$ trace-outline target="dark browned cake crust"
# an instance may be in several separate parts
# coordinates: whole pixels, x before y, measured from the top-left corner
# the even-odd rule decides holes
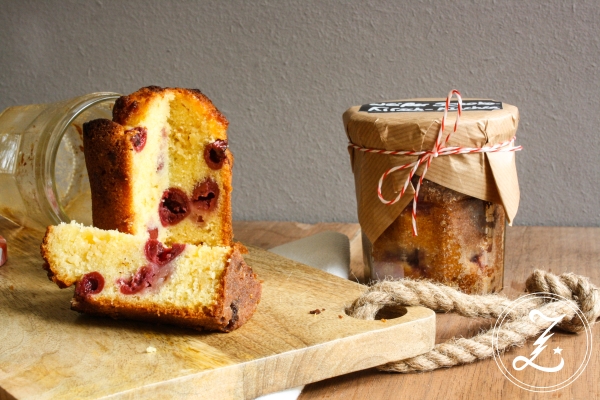
[[[223,300],[220,300],[215,308],[215,318],[219,318],[221,330],[228,332],[241,326],[252,316],[260,300],[261,294],[261,285],[256,274],[252,270],[245,262],[241,253],[248,251],[245,247],[234,243],[234,249],[231,255],[229,264],[225,270],[221,280],[221,284],[223,295],[218,297]],[[226,310],[222,314],[220,310]]]
[[[123,125],[131,124],[142,116],[145,109],[149,101],[156,95],[169,91],[184,95],[186,94],[195,97],[199,102],[204,104],[210,111],[210,117],[217,120],[226,127],[229,123],[225,116],[215,107],[211,100],[207,97],[198,89],[172,88],[164,88],[157,86],[147,86],[129,95],[120,97],[115,103],[113,110],[113,121]]]
[[[131,229],[134,216],[132,200],[132,184],[128,177],[128,173],[131,169],[133,146],[131,140],[132,132],[127,134],[121,125],[106,119],[98,119],[83,124],[83,134],[84,152],[90,183],[92,199],[92,218],[95,226],[101,229],[115,229],[124,233],[134,233]]]

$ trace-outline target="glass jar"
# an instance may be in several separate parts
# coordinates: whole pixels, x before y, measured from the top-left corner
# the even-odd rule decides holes
[[[474,294],[499,292],[503,287],[505,226],[515,220],[520,195],[514,152],[521,150],[514,143],[519,120],[518,107],[488,99],[462,99],[460,105],[451,98],[459,92],[453,90],[447,99],[411,99],[369,103],[349,108],[343,115],[352,170],[354,174],[358,216],[363,236],[363,253],[366,279],[404,278],[429,279]],[[418,185],[420,174],[425,174],[419,190]],[[414,208],[414,194],[418,190],[417,204]]]
[[[471,197],[424,179],[419,192],[418,201],[418,236],[412,235],[412,204],[411,202],[373,244],[363,234],[363,243],[364,261],[371,279],[378,280],[387,277],[397,278],[430,279],[460,289],[466,293],[495,293],[503,288],[504,256],[504,244],[506,220],[504,209],[501,205]]]
[[[56,103],[16,106],[5,109],[0,115],[0,215],[20,225],[41,228],[64,221],[68,222],[72,220],[91,225],[91,201],[90,190],[83,152],[82,129],[83,123],[96,118],[112,119],[112,110],[115,101],[120,95],[116,93],[93,93]]]

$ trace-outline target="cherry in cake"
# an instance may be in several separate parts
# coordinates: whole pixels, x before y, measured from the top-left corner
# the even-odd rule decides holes
[[[245,263],[240,253],[241,247],[174,244],[170,246],[151,238],[152,232],[139,235],[131,235],[112,230],[104,230],[73,223],[48,227],[40,252],[46,263],[49,278],[62,288],[76,285],[75,294],[71,304],[74,310],[96,314],[102,314],[117,318],[128,318],[169,323],[200,329],[230,331],[240,326],[248,320],[256,309],[261,293],[260,283],[250,267]]]
[[[228,122],[207,97],[197,90],[164,88],[151,86],[118,99],[113,110],[113,120],[95,120],[84,124],[84,145],[86,161],[92,192],[92,210],[94,226],[104,229],[116,229],[124,233],[139,234],[151,229],[158,229],[158,239],[166,243],[186,243],[230,246],[232,242],[231,209],[231,172],[233,157],[228,148],[227,130]]]
[[[158,206],[158,213],[162,227],[168,227],[177,224],[186,218],[190,211],[190,206],[188,197],[185,192],[177,188],[170,188],[165,190]]]
[[[205,96],[197,90],[167,89],[151,86],[118,99],[113,110],[113,120],[99,119],[84,124],[83,133],[85,158],[91,187],[93,228],[72,223],[49,227],[43,240],[42,253],[49,278],[62,288],[77,285],[71,309],[89,313],[170,323],[202,329],[229,331],[241,326],[253,313],[260,299],[260,282],[240,254],[243,247],[232,243],[231,205],[231,172],[233,157],[228,149],[226,130],[228,122]]]
[[[83,298],[100,293],[103,290],[105,281],[102,275],[98,271],[94,271],[84,275],[78,283],[77,283],[75,291],[76,295]]]

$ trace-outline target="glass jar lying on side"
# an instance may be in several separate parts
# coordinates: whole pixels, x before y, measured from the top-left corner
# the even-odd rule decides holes
[[[415,279],[422,278],[431,279],[462,290],[466,293],[492,293],[500,291],[503,285],[505,221],[504,208],[500,205],[471,197],[424,179],[419,192],[418,201],[418,236],[412,235],[412,202],[407,206],[398,217],[373,244],[363,235],[364,260],[372,280],[378,280],[386,277],[399,278],[406,277]]]
[[[20,225],[41,228],[64,221],[68,222],[73,219],[91,226],[91,207],[90,190],[83,152],[82,127],[84,122],[97,118],[112,118],[112,108],[115,101],[120,95],[115,93],[93,93],[62,102],[10,107],[0,113],[0,215]]]

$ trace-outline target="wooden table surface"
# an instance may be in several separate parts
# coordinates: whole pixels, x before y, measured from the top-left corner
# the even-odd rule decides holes
[[[306,386],[299,399],[367,399],[371,400],[403,398],[418,399],[492,399],[503,398],[536,399],[540,398],[591,399],[600,398],[600,323],[592,327],[593,347],[591,359],[579,378],[563,389],[549,393],[536,393],[519,388],[503,376],[493,358],[471,364],[419,374],[400,374],[382,373],[372,369],[341,376]],[[570,272],[589,277],[596,286],[600,285],[600,228],[546,227],[509,227],[507,231],[504,287],[503,294],[513,299],[524,293],[524,281],[535,268],[557,273]],[[235,221],[234,226],[235,238],[244,243],[267,249],[326,230],[336,231],[346,234],[351,242],[351,267],[353,278],[360,281],[364,278],[359,224],[320,223],[312,225],[289,222],[247,222]],[[437,314],[436,344],[455,336],[470,337],[493,325],[495,321],[480,319],[473,320],[450,314]],[[575,363],[584,351],[581,347],[582,335],[569,334],[558,331],[552,337],[546,352],[555,346],[570,350],[576,347],[578,354],[564,352],[565,365]],[[552,381],[551,374],[533,370],[537,386],[545,386]],[[514,350],[527,355],[534,349],[532,338],[522,349]]]
[[[39,251],[42,232],[10,225],[0,217],[0,233],[8,240],[8,262],[0,268],[0,400],[19,399],[91,399],[100,398],[123,399],[247,399],[368,368],[399,359],[418,355],[432,349],[435,338],[435,313],[425,307],[406,307],[402,317],[388,320],[365,321],[345,316],[344,307],[364,292],[363,286],[252,246],[244,257],[262,282],[261,301],[255,314],[243,327],[227,334],[196,331],[179,327],[93,317],[72,312],[69,307],[74,288],[61,290],[46,278]],[[391,348],[386,344],[395,340],[402,345]]]

